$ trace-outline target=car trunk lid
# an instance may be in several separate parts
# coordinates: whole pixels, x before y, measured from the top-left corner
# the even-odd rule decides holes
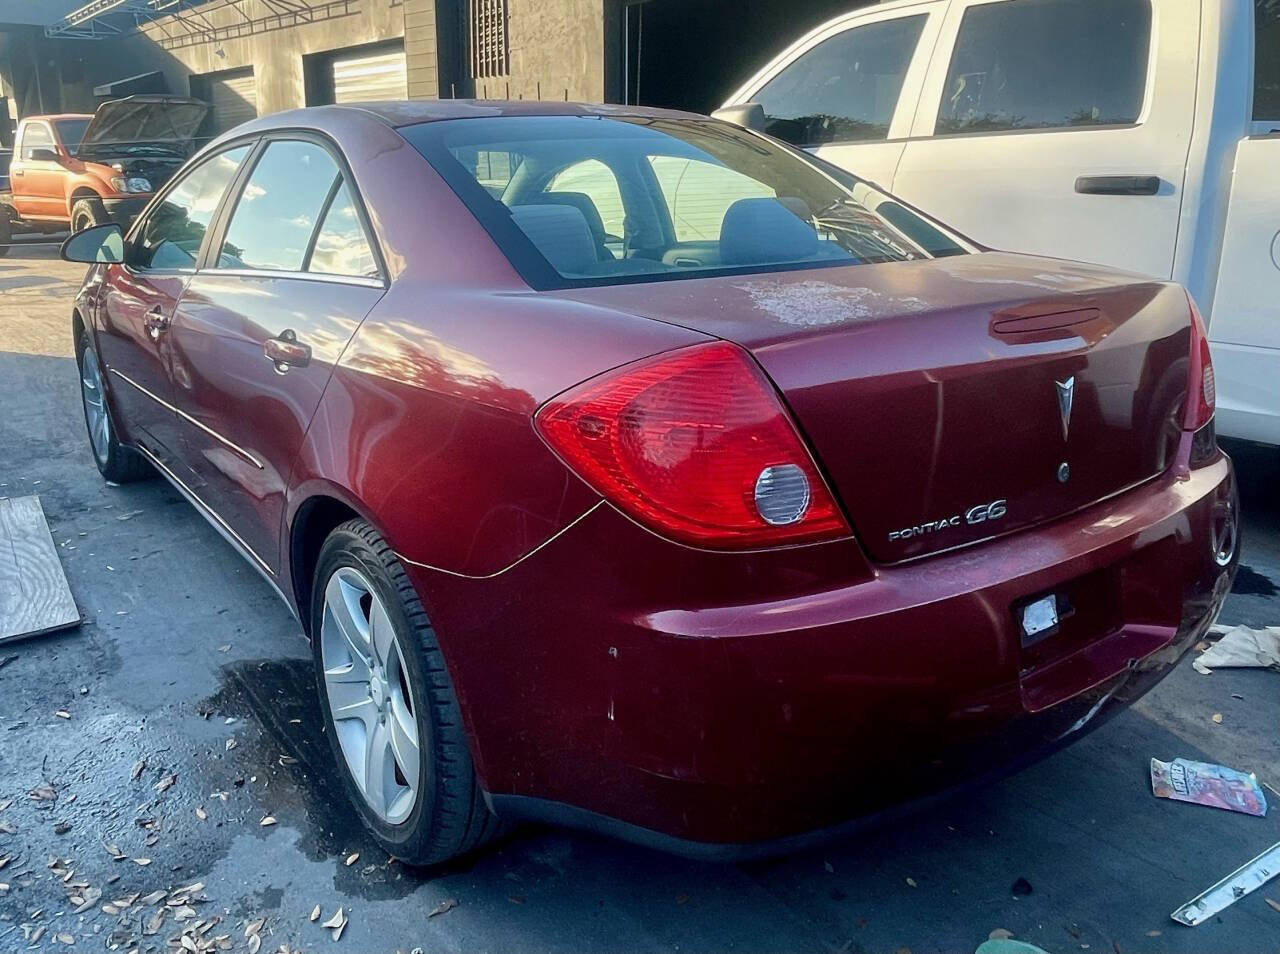
[[[1161,473],[1172,460],[1185,390],[1190,337],[1188,299],[1178,286],[1099,268],[999,253],[923,261],[578,289],[556,293],[695,329],[745,346],[769,374],[785,398],[872,559],[895,562],[971,543],[1055,518],[1116,494]]]

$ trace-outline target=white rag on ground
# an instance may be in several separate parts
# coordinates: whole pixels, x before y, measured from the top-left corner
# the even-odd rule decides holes
[[[1262,629],[1253,629],[1244,626],[1230,627],[1216,625],[1210,628],[1209,633],[1221,634],[1221,639],[1193,661],[1193,668],[1203,674],[1209,674],[1213,669],[1235,667],[1280,668],[1280,627],[1273,626]]]

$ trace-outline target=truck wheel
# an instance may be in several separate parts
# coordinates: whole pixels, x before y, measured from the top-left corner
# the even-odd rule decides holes
[[[7,205],[0,203],[0,257],[4,257],[8,254],[12,236],[12,227],[9,209]]]
[[[71,221],[71,232],[78,232],[91,227],[108,223],[110,219],[101,200],[97,198],[85,198],[76,201],[72,206]]]

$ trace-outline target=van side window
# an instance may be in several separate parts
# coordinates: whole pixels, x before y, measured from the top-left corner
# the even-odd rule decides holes
[[[969,7],[961,23],[943,92],[935,134],[974,133],[1018,129],[1120,125],[1135,123],[1143,105],[1151,31],[1151,0],[1008,0]]]
[[[926,20],[925,14],[882,21],[848,29],[819,43],[794,60],[750,98],[764,107],[767,133],[796,145],[811,146],[822,144],[886,139],[907,72]]]
[[[1255,0],[1255,71],[1253,120],[1258,121],[1280,121],[1280,0]]]

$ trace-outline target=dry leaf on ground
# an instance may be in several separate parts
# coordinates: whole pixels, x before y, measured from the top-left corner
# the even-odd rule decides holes
[[[458,906],[459,902],[455,899],[448,899],[441,902],[427,914],[428,919],[429,918],[444,914]]]

